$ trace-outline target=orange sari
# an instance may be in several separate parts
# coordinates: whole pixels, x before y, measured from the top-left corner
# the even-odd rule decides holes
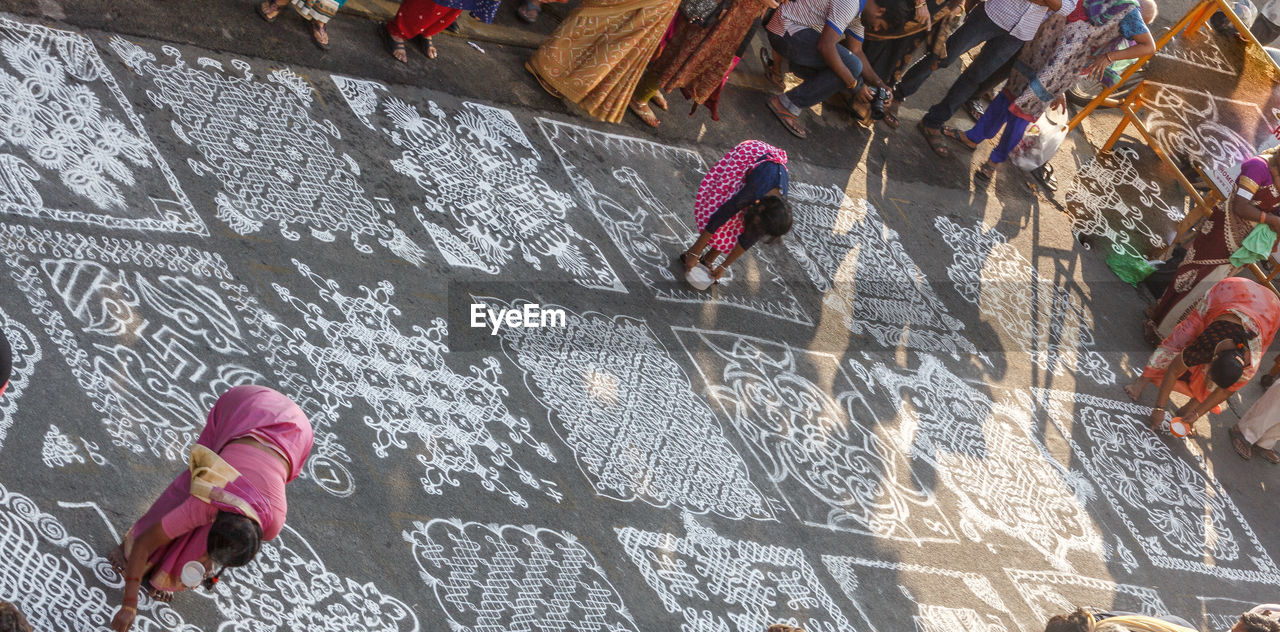
[[[545,87],[582,107],[592,118],[613,123],[621,121],[643,72],[657,50],[659,44],[679,5],[679,0],[585,0],[565,20],[534,54],[527,66]]]
[[[1255,374],[1280,325],[1280,300],[1272,290],[1254,281],[1238,277],[1230,277],[1217,282],[1199,303],[1178,324],[1152,355],[1142,375],[1158,385],[1163,379],[1167,368],[1214,320],[1229,314],[1239,318],[1243,326],[1258,335],[1248,342],[1250,361],[1239,381],[1226,390],[1233,392],[1247,384]],[[1216,387],[1207,377],[1208,365],[1191,366],[1175,384],[1175,390],[1203,402]]]

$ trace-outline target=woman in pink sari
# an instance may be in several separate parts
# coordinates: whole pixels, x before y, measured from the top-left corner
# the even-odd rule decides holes
[[[1153,354],[1141,376],[1124,390],[1136,401],[1148,383],[1157,383],[1159,389],[1151,419],[1152,429],[1158,429],[1165,419],[1165,407],[1174,390],[1190,397],[1190,401],[1176,412],[1193,432],[1195,421],[1209,412],[1220,413],[1220,404],[1251,380],[1280,326],[1280,300],[1272,290],[1254,281],[1238,277],[1229,277],[1215,284],[1200,303],[1179,323]]]
[[[139,590],[144,586],[158,600],[169,601],[173,593],[202,585],[211,586],[225,568],[248,565],[264,541],[276,538],[284,525],[287,509],[285,485],[299,476],[313,444],[313,429],[300,408],[284,395],[267,387],[247,385],[231,388],[218,399],[207,418],[206,426],[191,451],[189,470],[179,474],[146,513],[128,532],[123,542],[108,558],[126,580],[122,604],[112,623],[112,630],[127,632],[135,618]]]
[[[792,223],[791,211],[785,201],[788,189],[787,155],[784,151],[761,141],[749,140],[738,144],[713,166],[699,186],[695,201],[695,221],[700,232],[695,242],[681,257],[686,270],[693,270],[700,262],[710,270],[712,278],[719,280],[727,268],[763,236],[770,236],[773,241],[790,231]],[[723,263],[715,265],[721,253],[728,253]]]

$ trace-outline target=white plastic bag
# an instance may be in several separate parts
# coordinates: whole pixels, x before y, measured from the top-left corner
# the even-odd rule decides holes
[[[1023,171],[1033,171],[1048,162],[1055,154],[1068,133],[1066,120],[1059,122],[1050,118],[1054,111],[1051,107],[1034,123],[1028,126],[1022,139],[1010,154],[1009,160]]]

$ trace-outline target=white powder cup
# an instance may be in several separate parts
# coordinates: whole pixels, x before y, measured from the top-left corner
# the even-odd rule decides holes
[[[710,272],[704,265],[699,264],[686,273],[686,280],[689,285],[699,290],[707,290],[715,281]]]

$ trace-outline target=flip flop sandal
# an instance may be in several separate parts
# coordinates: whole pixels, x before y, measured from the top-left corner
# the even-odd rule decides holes
[[[1244,438],[1242,433],[1234,427],[1228,429],[1228,435],[1232,446],[1235,452],[1243,459],[1247,461],[1252,458],[1252,447]]]
[[[273,22],[278,18],[283,7],[275,5],[268,0],[255,5],[257,12],[263,20],[269,23]],[[269,13],[265,7],[269,5],[274,8],[274,13]]]
[[[515,13],[520,20],[528,24],[532,24],[536,22],[542,10],[541,5],[533,0],[525,0],[515,7]]]
[[[881,120],[892,129],[897,129],[900,125],[900,121],[896,115],[898,111],[898,101],[893,101],[895,102],[886,108],[884,118]]]
[[[985,185],[990,184],[995,174],[995,166],[985,162],[975,173],[975,182]]]
[[[935,130],[924,125],[922,121],[917,124],[917,128],[924,137],[931,149],[939,156],[945,158],[950,157],[950,152],[939,130]]]
[[[806,133],[798,117],[790,112],[780,101],[778,97],[774,96],[768,100],[768,105],[770,109],[784,126],[790,132],[797,137],[802,139],[806,138]]]
[[[311,39],[318,48],[323,51],[329,51],[329,44],[327,30],[323,25],[313,22],[311,33]],[[324,35],[324,40],[320,39],[322,32]]]
[[[1054,170],[1051,164],[1047,163],[1032,172],[1038,181],[1047,189],[1052,192],[1056,192],[1058,188],[1058,182],[1054,174]]]
[[[941,135],[958,143],[967,150],[973,152],[977,147],[976,143],[971,145],[965,134],[953,127],[944,125],[940,131]]]
[[[387,51],[393,58],[402,63],[407,63],[407,52],[404,41],[396,41],[391,35],[385,23],[378,25],[379,35]],[[402,59],[395,54],[402,53],[404,59]]]
[[[424,55],[425,55],[430,59],[436,59],[438,56],[438,51],[434,45],[431,37],[426,37],[419,40],[419,45]]]
[[[1280,463],[1280,455],[1274,450],[1254,446],[1261,457],[1269,463],[1275,465]]]
[[[628,109],[650,127],[655,128],[659,127],[661,122],[651,108],[648,103],[642,103],[638,104],[633,101],[628,105]]]

